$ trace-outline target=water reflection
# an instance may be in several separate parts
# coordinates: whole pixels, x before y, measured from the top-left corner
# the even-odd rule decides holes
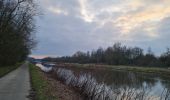
[[[79,74],[88,73],[92,75],[92,76],[96,78],[96,80],[100,83],[104,82],[107,86],[112,86],[114,88],[123,88],[125,87],[139,89],[147,89],[145,90],[150,91],[150,93],[158,95],[161,95],[164,90],[166,89],[170,89],[170,80],[169,82],[168,78],[160,76],[161,75],[152,74],[140,73],[124,71],[106,70],[93,70],[77,68],[67,68],[73,70],[74,70],[74,72]]]

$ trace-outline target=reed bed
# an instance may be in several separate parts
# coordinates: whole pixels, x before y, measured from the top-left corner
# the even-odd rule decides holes
[[[52,68],[52,71],[54,76],[65,84],[71,87],[76,89],[77,90],[83,95],[86,100],[170,100],[170,91],[166,89],[164,90],[160,96],[154,95],[152,95],[150,91],[145,89],[146,88],[138,89],[125,87],[119,88],[108,86],[103,82],[99,83],[96,80],[93,76],[87,73],[85,74],[75,75],[73,71],[65,68]],[[46,68],[41,68],[44,69]]]

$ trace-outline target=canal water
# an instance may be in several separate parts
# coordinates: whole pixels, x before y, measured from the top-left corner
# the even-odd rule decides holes
[[[161,96],[164,92],[167,92],[167,90],[170,90],[170,81],[169,77],[167,77],[155,74],[150,74],[134,72],[125,71],[111,70],[106,69],[104,70],[93,70],[81,68],[73,68],[65,67],[70,70],[71,70],[76,74],[78,75],[83,74],[89,74],[93,76],[99,83],[104,83],[108,86],[115,88],[113,89],[124,88],[132,88],[138,90],[143,90],[147,92],[151,95]]]

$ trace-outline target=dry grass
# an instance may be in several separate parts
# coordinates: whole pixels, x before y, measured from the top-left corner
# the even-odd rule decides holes
[[[78,76],[74,75],[73,71],[63,68],[58,68],[54,70],[55,76],[58,76],[56,77],[67,85],[71,87],[76,88],[81,94],[85,96],[85,99],[90,100],[169,100],[170,98],[170,94],[169,90],[165,90],[160,96],[155,95],[151,95],[150,92],[150,91],[143,89],[138,89],[125,87],[123,88],[116,89],[106,85],[103,81],[103,83],[99,83],[89,74],[83,74]]]
[[[44,72],[40,70],[41,69],[31,64],[30,65],[31,80],[33,91],[34,89],[34,94],[33,99],[36,100],[82,100],[82,99],[81,95],[76,92],[60,82],[61,81],[55,80],[51,75],[53,74],[44,73]]]

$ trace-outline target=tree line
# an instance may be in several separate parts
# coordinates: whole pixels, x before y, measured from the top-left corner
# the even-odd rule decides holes
[[[26,59],[32,48],[34,47],[35,43],[34,37],[33,34],[35,30],[34,17],[36,14],[35,4],[34,4],[32,0],[0,0],[0,66],[11,65],[16,64],[14,63],[20,62]]]
[[[159,57],[155,56],[151,49],[152,48],[148,48],[148,52],[146,53],[144,53],[144,50],[138,47],[128,47],[124,45],[121,45],[121,43],[116,43],[111,47],[109,47],[106,49],[101,48],[101,47],[96,50],[94,50],[90,52],[83,52],[79,51],[74,54],[71,56],[66,56],[55,58],[45,58],[44,61],[62,62],[73,63],[79,63],[83,64],[88,63],[107,64],[112,65],[121,65],[136,66],[140,66],[157,67],[169,67],[170,65],[170,49],[168,48],[167,47],[167,51],[161,54]]]

